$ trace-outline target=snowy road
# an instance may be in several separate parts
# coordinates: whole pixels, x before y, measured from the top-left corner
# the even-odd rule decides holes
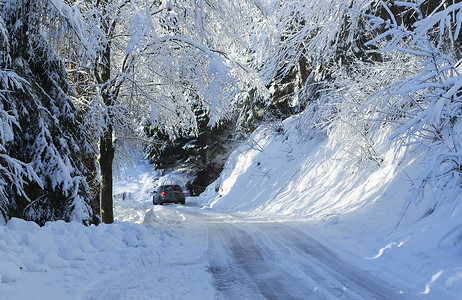
[[[347,263],[343,261],[334,253],[300,230],[279,222],[265,221],[248,219],[208,212],[204,213],[193,213],[206,226],[208,233],[208,244],[207,257],[218,299],[412,299],[411,295],[392,285],[382,281],[369,272],[361,270],[352,263]]]
[[[354,258],[340,258],[341,249],[330,250],[296,227],[297,223],[287,223],[223,214],[190,206],[165,205],[148,211],[146,226],[152,230],[159,227],[170,228],[168,235],[181,237],[181,241],[177,246],[189,245],[181,255],[178,249],[159,257],[159,262],[149,263],[144,267],[104,278],[85,292],[82,299],[263,299],[413,299],[415,295],[384,281],[376,270],[365,271],[358,267]]]

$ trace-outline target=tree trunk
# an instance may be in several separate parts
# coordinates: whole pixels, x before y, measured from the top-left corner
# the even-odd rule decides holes
[[[105,122],[106,126],[106,130],[100,138],[100,160],[99,160],[101,175],[101,188],[100,192],[101,212],[102,222],[107,223],[113,223],[114,219],[113,212],[113,174],[112,170],[114,155],[115,151],[112,138],[113,134],[113,118],[112,107],[114,104],[114,96],[112,92],[112,88],[110,83],[111,75],[111,46],[109,42],[102,54],[101,80],[102,88],[102,98],[107,111],[107,114]]]
[[[254,88],[249,91],[249,103],[252,116],[254,122],[255,122],[256,125],[259,119],[255,110],[254,103],[255,97],[256,99],[257,90],[258,89]]]
[[[114,219],[113,212],[113,177],[112,170],[114,155],[114,150],[112,138],[112,125],[109,124],[107,130],[100,139],[100,160],[99,160],[101,175],[101,187],[100,192],[101,212],[102,222],[109,224],[109,223],[113,223]]]

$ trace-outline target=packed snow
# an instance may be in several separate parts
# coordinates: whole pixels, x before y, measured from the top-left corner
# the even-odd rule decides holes
[[[0,299],[215,299],[217,295],[217,284],[207,256],[210,252],[209,233],[200,216],[205,215],[223,222],[235,216],[263,224],[277,221],[311,236],[351,265],[357,266],[394,284],[404,283],[413,298],[436,299],[457,299],[462,293],[462,243],[454,244],[455,237],[461,234],[456,220],[461,211],[451,211],[452,207],[442,207],[435,213],[426,213],[425,199],[418,205],[408,201],[414,176],[419,172],[424,158],[406,152],[396,153],[388,140],[382,143],[383,163],[379,166],[372,164],[358,168],[342,157],[343,149],[328,135],[317,133],[300,135],[300,119],[295,117],[288,120],[276,131],[273,126],[264,126],[257,130],[251,138],[231,155],[222,174],[200,198],[187,198],[187,206],[174,205],[154,206],[151,201],[151,192],[158,184],[177,183],[184,185],[188,178],[173,173],[161,174],[142,162],[120,169],[115,189],[115,223],[87,227],[75,222],[49,222],[43,227],[15,218],[0,228]],[[280,265],[284,265],[284,253],[259,232],[252,239],[265,248]],[[290,273],[297,263],[292,260],[286,271]]]

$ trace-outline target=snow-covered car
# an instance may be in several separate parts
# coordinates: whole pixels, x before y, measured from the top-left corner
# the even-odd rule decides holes
[[[180,203],[184,205],[185,203],[185,194],[183,189],[178,185],[161,185],[153,194],[153,204],[155,205],[160,204],[158,205],[162,205],[165,203],[176,203],[176,204]]]

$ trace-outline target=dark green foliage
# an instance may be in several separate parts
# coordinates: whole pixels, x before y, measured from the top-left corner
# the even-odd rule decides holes
[[[198,131],[197,135],[183,135],[173,138],[163,133],[157,128],[145,127],[153,142],[146,149],[150,161],[158,170],[176,169],[180,168],[183,169],[192,175],[194,179],[189,182],[187,188],[191,193],[191,195],[198,195],[203,192],[208,185],[218,177],[229,154],[234,144],[232,138],[230,131],[232,127],[230,122],[223,123],[212,128],[209,124],[209,119],[207,113],[203,110],[199,108],[195,110],[198,127]]]

